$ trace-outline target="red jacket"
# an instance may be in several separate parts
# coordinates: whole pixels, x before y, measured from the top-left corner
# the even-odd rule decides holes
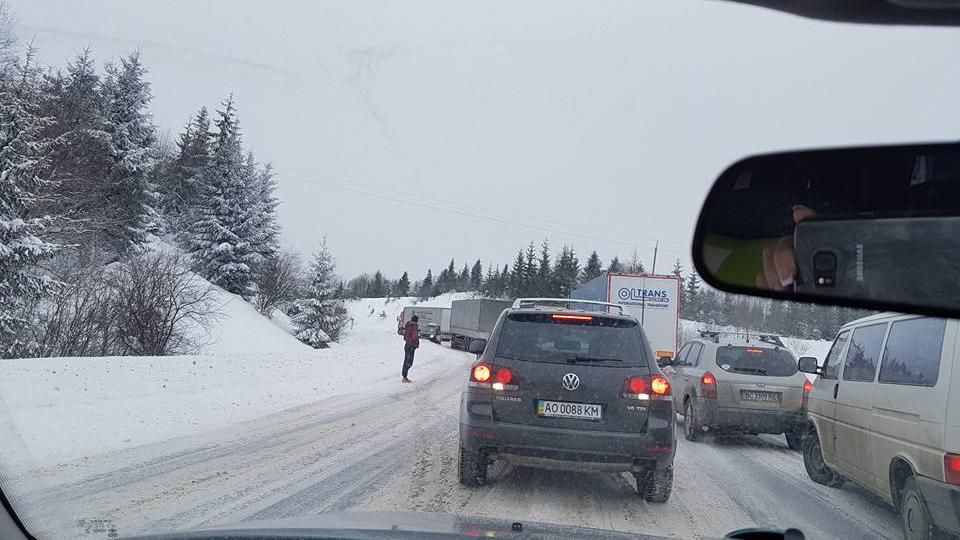
[[[406,347],[415,348],[419,348],[419,329],[417,323],[408,320],[404,327],[404,339]]]

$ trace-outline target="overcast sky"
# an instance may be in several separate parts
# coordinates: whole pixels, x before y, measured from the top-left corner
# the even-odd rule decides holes
[[[794,147],[954,139],[960,135],[960,30],[854,26],[808,20],[751,7],[705,0],[547,1],[250,1],[12,0],[21,38],[33,38],[43,63],[60,66],[87,45],[103,60],[140,48],[153,86],[155,122],[175,133],[202,104],[212,108],[233,91],[248,148],[277,168],[284,245],[310,253],[325,233],[344,276],[380,269],[394,278],[407,269],[416,280],[450,260],[507,263],[522,245],[547,238],[555,248],[571,243],[582,257],[596,248],[606,264],[615,253],[626,260],[636,247],[649,269],[654,240],[662,240],[657,270],[667,271],[676,257],[689,262],[689,242],[703,195],[722,168],[747,154]]]

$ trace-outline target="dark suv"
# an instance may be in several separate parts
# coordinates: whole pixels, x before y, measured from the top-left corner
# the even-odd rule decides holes
[[[618,305],[560,299],[518,299],[513,306],[502,312],[483,351],[470,369],[469,380],[461,399],[460,420],[459,481],[466,485],[484,484],[489,463],[499,458],[516,465],[556,469],[634,473],[640,497],[651,502],[665,502],[671,494],[675,448],[675,421],[670,386],[653,357],[648,341],[636,318],[622,314]]]

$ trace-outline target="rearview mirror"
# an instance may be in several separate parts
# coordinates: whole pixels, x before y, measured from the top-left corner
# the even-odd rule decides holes
[[[478,354],[482,353],[484,349],[486,344],[486,340],[471,340],[468,346],[468,350],[470,353],[474,353]]]
[[[706,282],[720,290],[752,295],[872,309],[960,317],[960,144],[946,144],[872,147],[794,152],[763,155],[744,159],[725,170],[713,186],[703,206],[695,232],[693,255],[695,266]]]
[[[808,357],[801,357],[798,362],[798,369],[800,372],[814,374],[819,374],[818,362],[816,358],[807,356]]]

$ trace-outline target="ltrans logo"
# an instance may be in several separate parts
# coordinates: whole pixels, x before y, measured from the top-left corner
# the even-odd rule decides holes
[[[663,302],[669,302],[669,298],[668,291],[663,289],[655,290],[636,288],[629,288],[625,287],[619,289],[618,294],[619,300],[632,301]]]

